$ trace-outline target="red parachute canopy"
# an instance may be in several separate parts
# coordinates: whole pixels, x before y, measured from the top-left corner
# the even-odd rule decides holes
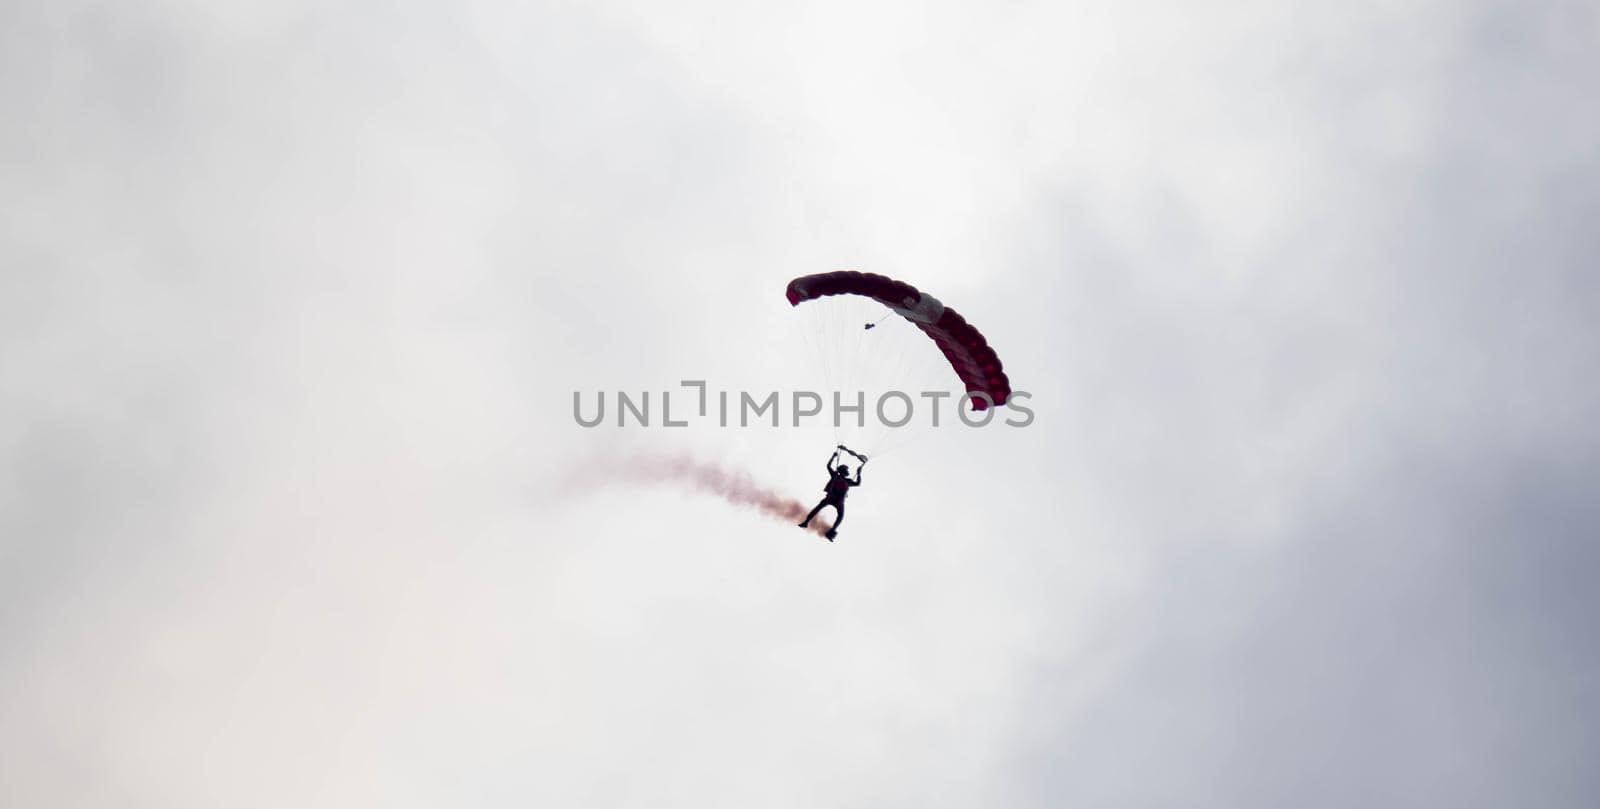
[[[989,404],[976,395],[985,393],[994,404],[1004,404],[1012,391],[999,358],[981,333],[953,309],[947,307],[938,300],[908,284],[876,274],[843,270],[794,278],[787,286],[786,295],[791,305],[798,306],[801,302],[834,295],[858,295],[874,299],[915,325],[936,343],[972,397],[970,401],[974,410],[985,410]]]

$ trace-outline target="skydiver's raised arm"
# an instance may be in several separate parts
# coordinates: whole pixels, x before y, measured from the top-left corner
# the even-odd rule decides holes
[[[828,471],[830,475],[837,464],[839,452],[836,450],[833,454],[828,462],[827,462],[825,467]]]
[[[865,464],[862,464],[857,467],[854,480],[852,481],[852,485],[860,485],[861,481],[861,474]]]

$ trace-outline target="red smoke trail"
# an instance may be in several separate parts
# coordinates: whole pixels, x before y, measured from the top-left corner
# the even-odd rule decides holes
[[[755,482],[747,472],[722,468],[714,464],[680,456],[639,456],[601,461],[588,466],[570,482],[585,487],[617,482],[653,485],[667,483],[680,484],[697,491],[717,496],[734,505],[750,507],[766,515],[796,525],[810,509],[798,500],[784,496]],[[818,515],[806,529],[822,537],[833,525]]]

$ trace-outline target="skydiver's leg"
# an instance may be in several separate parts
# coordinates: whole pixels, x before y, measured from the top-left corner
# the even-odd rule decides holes
[[[842,522],[844,514],[844,502],[842,498],[832,502],[832,504],[835,508],[836,514],[833,525],[825,532],[825,536],[830,542],[836,537],[839,526]]]
[[[809,523],[824,506],[828,505],[827,499],[824,499],[817,504],[807,515],[803,521],[799,523],[799,527],[806,527]]]

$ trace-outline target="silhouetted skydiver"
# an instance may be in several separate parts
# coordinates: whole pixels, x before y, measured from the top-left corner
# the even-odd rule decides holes
[[[861,484],[861,471],[867,459],[840,445],[833,454],[826,466],[831,477],[826,485],[824,497],[798,525],[805,528],[823,507],[831,506],[835,508],[836,514],[834,525],[825,535],[831,543],[844,516],[844,505],[849,489]],[[854,479],[851,479],[849,470],[846,464],[838,462],[840,449],[860,459]]]

